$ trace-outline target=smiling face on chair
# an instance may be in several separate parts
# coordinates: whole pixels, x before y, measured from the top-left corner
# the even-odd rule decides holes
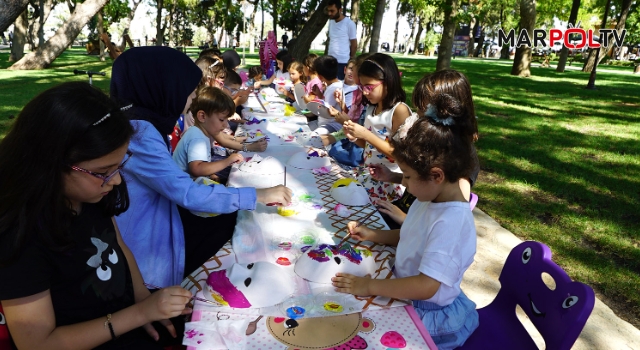
[[[524,242],[514,248],[508,257],[500,277],[502,288],[506,288],[512,291],[518,302],[545,339],[547,346],[556,347],[546,337],[551,334],[569,338],[567,332],[577,330],[578,334],[593,308],[594,301],[593,290],[584,284],[572,281],[564,271],[551,260],[551,251],[543,244],[536,242]],[[543,273],[549,275],[543,281]],[[549,276],[553,278],[553,283],[549,283]],[[545,280],[551,285],[552,289],[546,284]],[[580,327],[575,326],[581,323]]]

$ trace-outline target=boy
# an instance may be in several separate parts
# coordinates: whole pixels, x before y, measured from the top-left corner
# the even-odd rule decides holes
[[[335,93],[337,89],[343,90],[343,83],[337,77],[337,69],[338,63],[335,57],[329,56],[321,56],[314,61],[314,68],[316,71],[318,76],[326,87],[324,94],[314,85],[314,94],[320,98],[324,98],[325,106],[341,110],[340,103],[336,102]],[[318,120],[319,127],[316,131],[321,134],[326,134],[340,130],[343,126],[330,116],[328,108],[322,108]]]

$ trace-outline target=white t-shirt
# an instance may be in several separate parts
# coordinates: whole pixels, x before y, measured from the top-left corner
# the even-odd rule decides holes
[[[200,161],[211,162],[211,140],[204,134],[200,128],[196,127],[190,127],[182,136],[173,154],[173,159],[176,163],[183,171],[188,172],[188,164],[193,161]]]
[[[396,252],[395,273],[398,278],[415,276],[421,273],[441,282],[441,286],[431,299],[426,300],[442,306],[446,306],[453,302],[460,293],[460,285],[464,273],[473,261],[476,250],[476,231],[473,217],[468,202],[444,202],[440,203],[422,202],[417,200],[411,205],[400,231],[400,238]]]
[[[343,85],[342,81],[337,81],[328,86],[327,87],[324,92],[324,101],[327,106],[332,106],[338,110],[340,110],[340,104],[336,100],[334,94],[337,89],[342,89]],[[335,118],[326,119],[328,118],[318,117],[318,125],[322,125],[327,124],[331,122],[335,122]]]
[[[353,98],[353,92],[358,89],[356,84],[352,85],[344,85],[343,83],[343,92],[346,108],[350,109],[352,104]]]
[[[335,20],[330,20],[329,25],[329,31],[328,35],[329,39],[329,44],[328,55],[335,57],[340,64],[346,64],[350,58],[350,40],[355,40],[357,37],[356,25],[350,18],[346,17],[337,23]]]

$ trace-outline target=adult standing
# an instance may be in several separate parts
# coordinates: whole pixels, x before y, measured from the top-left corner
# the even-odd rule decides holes
[[[283,50],[287,49],[288,41],[289,38],[286,32],[281,36],[281,38],[282,46]]]
[[[341,0],[329,0],[325,10],[330,19],[329,26],[329,31],[328,35],[329,43],[328,55],[335,57],[338,61],[337,72],[338,79],[344,80],[344,70],[350,58],[355,58],[357,47],[357,35],[356,24],[342,13],[342,5]]]

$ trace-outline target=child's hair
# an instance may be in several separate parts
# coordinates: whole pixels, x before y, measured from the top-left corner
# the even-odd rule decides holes
[[[304,66],[301,62],[295,61],[294,61],[289,65],[289,69],[293,69],[297,71],[300,75],[300,79],[302,83],[306,83],[307,82],[307,78],[304,74],[303,68]]]
[[[221,75],[225,76],[227,71],[221,59],[208,56],[202,56],[195,61],[196,65],[202,70],[203,76],[201,81],[198,86],[198,89],[200,89],[205,86],[206,86],[209,79],[215,79]]]
[[[312,74],[316,74],[316,71],[314,65],[315,60],[319,57],[318,56],[317,54],[310,53],[304,58],[303,62],[304,66],[306,66]]]
[[[326,56],[322,56],[317,58],[314,62],[314,68],[318,75],[322,76],[326,80],[328,81],[336,79],[337,75],[337,69],[338,63],[336,58],[332,56],[328,55]]]
[[[464,102],[449,94],[443,93],[437,93],[430,96],[430,103],[424,116],[418,119],[408,131],[406,137],[402,139],[392,138],[391,143],[394,148],[392,154],[396,161],[404,163],[414,169],[422,179],[429,180],[432,168],[437,167],[443,170],[446,179],[450,182],[456,182],[461,178],[468,177],[476,166],[476,159],[472,154],[472,138],[470,134],[473,127],[467,114]]]
[[[454,70],[448,69],[425,75],[417,84],[412,95],[412,103],[419,111],[426,112],[434,97],[440,94],[447,94],[453,97],[461,103],[464,115],[468,118],[470,123],[469,132],[471,132],[472,136],[477,135],[478,131],[475,111],[470,83],[464,74]]]
[[[291,64],[293,60],[291,56],[288,51],[289,50],[280,50],[276,55],[276,59],[279,60],[283,62],[283,72],[287,72],[288,70],[289,65]]]
[[[371,54],[369,53],[362,53],[354,59],[350,59],[349,63],[350,62],[353,60],[354,64],[354,68],[357,69],[361,66],[363,62],[371,56]]]
[[[228,86],[231,85],[242,85],[242,80],[238,73],[235,71],[229,70],[225,73],[227,73],[224,83],[224,84]]]
[[[261,67],[259,66],[253,66],[249,68],[248,74],[249,78],[253,78],[252,79],[259,75],[261,78],[264,73]]]
[[[64,175],[72,172],[71,165],[105,156],[129,142],[134,132],[128,118],[116,103],[101,91],[83,82],[68,82],[46,90],[27,103],[16,119],[14,125],[0,144],[0,264],[11,262],[24,247],[28,237],[34,237],[53,249],[67,248],[72,240],[68,233],[74,213],[69,201],[64,195]],[[114,216],[126,211],[129,205],[128,193],[124,179],[98,203],[106,216]]]
[[[221,89],[209,86],[206,86],[199,90],[196,97],[192,102],[190,109],[194,117],[195,125],[201,124],[196,115],[201,109],[207,117],[214,113],[224,113],[226,118],[231,117],[235,112],[236,107],[234,102],[229,95],[228,95]]]
[[[346,65],[347,67],[350,63],[351,64],[355,65],[357,58],[350,58],[347,63]]]
[[[240,65],[241,61],[239,54],[233,49],[228,49],[223,53],[221,57],[223,60],[227,71],[235,70],[236,67]]]
[[[221,58],[223,56],[222,55],[221,51],[217,48],[207,48],[209,49],[205,49],[200,52],[199,57],[208,56],[217,58]]]
[[[363,76],[382,81],[386,88],[386,95],[382,100],[383,111],[384,110],[388,109],[400,102],[405,102],[406,98],[406,93],[402,87],[402,83],[398,69],[394,60],[388,55],[380,53],[375,53],[364,59],[358,68],[358,76],[360,80]]]

